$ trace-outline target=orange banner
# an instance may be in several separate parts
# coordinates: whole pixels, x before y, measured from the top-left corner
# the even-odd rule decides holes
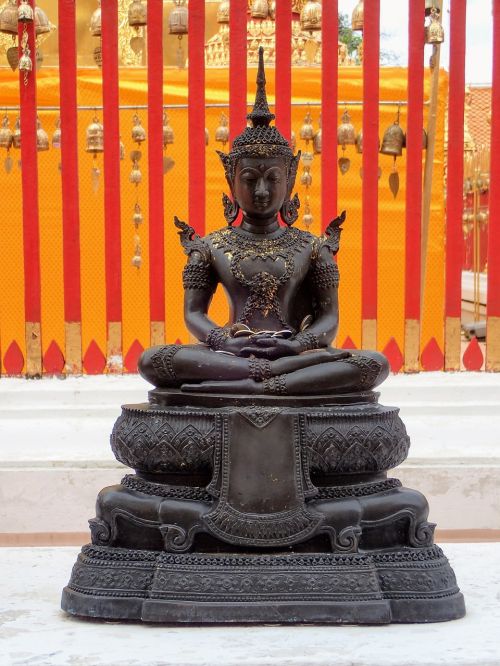
[[[81,225],[82,342],[84,355],[93,341],[105,354],[106,336],[102,154],[95,160],[85,150],[85,130],[96,113],[102,123],[102,111],[91,109],[102,104],[102,81],[100,72],[90,68],[78,72],[78,105],[92,107],[78,112],[79,152],[79,190]],[[144,261],[139,270],[131,264],[135,233],[132,218],[137,193],[145,221],[148,215],[148,140],[141,147],[142,182],[137,189],[129,180],[132,163],[128,154],[138,146],[132,142],[131,133],[135,105],[147,105],[147,74],[145,68],[120,68],[120,104],[133,107],[120,112],[120,131],[126,155],[121,164],[121,223],[123,311],[123,350],[125,355],[136,339],[144,348],[150,344],[149,271],[149,242],[146,222],[139,229]],[[390,156],[378,155],[381,172],[379,187],[378,345],[381,350],[393,336],[402,351],[404,343],[405,203],[405,155],[396,161],[401,186],[395,199],[387,183],[394,164]],[[38,154],[42,297],[42,353],[55,341],[62,351],[65,347],[61,203],[60,154],[56,148]],[[188,136],[187,107],[167,110],[176,141],[165,152],[176,164],[165,176],[166,341],[190,341],[183,322],[181,271],[185,261],[172,220],[174,215],[186,220],[188,199]],[[3,287],[0,302],[0,341],[3,366],[6,352],[14,341],[25,357],[24,282],[19,151],[10,150],[14,163],[11,173],[0,168],[0,187],[6,199],[3,235],[3,260],[0,265],[0,277]],[[348,210],[339,257],[341,276],[340,299],[341,322],[337,342],[340,346],[348,335],[358,347],[361,343],[361,156],[349,145],[345,154],[351,161],[349,170],[338,178],[338,210]],[[421,342],[422,349],[433,336],[443,349],[444,251],[444,112],[447,89],[447,74],[441,72],[432,202]],[[206,233],[225,225],[220,197],[227,187],[216,149],[228,150],[213,140],[220,116],[227,108],[206,107],[205,122],[211,139],[206,151]],[[321,95],[321,71],[317,68],[297,68],[292,71],[292,127],[297,137],[297,149],[307,149],[300,137],[300,130],[309,102],[314,125],[318,129]],[[398,100],[402,102],[401,125],[406,128],[407,69],[398,68],[380,69],[380,100],[396,102],[380,106],[380,134],[395,120]],[[361,130],[362,73],[359,67],[339,68],[339,100],[346,101],[355,129]],[[187,104],[187,70],[164,69],[164,104]],[[60,105],[58,69],[42,68],[37,76],[39,107]],[[206,104],[228,105],[228,70],[206,69]],[[319,234],[321,219],[321,155],[315,156],[311,171],[313,181],[309,193],[314,221],[310,231]],[[19,105],[17,75],[0,69],[1,106]],[[212,316],[223,324],[228,313],[222,293],[214,299]],[[39,110],[40,121],[51,137],[58,112]],[[252,101],[255,88],[255,69],[248,70],[248,101]],[[273,70],[268,71],[268,90],[270,102],[274,99]],[[92,174],[93,166],[101,172],[98,190],[94,192]],[[344,105],[334,109],[323,109],[323,114],[335,113],[339,123]],[[300,182],[300,166],[296,188],[303,200],[306,192]],[[137,110],[147,133],[147,110]],[[7,111],[12,126],[18,113]],[[425,99],[429,87],[426,80]]]

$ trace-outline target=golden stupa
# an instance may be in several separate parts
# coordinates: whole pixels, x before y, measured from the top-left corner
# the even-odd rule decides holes
[[[248,0],[247,41],[247,64],[257,64],[259,46],[264,46],[264,57],[266,64],[275,64],[275,32],[276,28],[275,17],[275,0]],[[321,30],[308,31],[303,29],[300,19],[301,12],[308,0],[292,0],[292,65],[297,66],[321,65],[321,50],[322,34]],[[229,0],[221,0],[218,7],[217,15],[218,31],[208,39],[205,45],[205,62],[207,67],[229,67]],[[346,45],[338,41],[338,65],[347,66],[358,64],[355,58],[349,56]]]

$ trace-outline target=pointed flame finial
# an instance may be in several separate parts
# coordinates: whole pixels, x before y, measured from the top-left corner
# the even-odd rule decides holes
[[[259,49],[259,62],[256,82],[257,84],[256,94],[254,106],[252,112],[247,115],[247,119],[252,121],[253,127],[262,126],[269,126],[270,122],[275,118],[275,115],[271,113],[268,104],[265,86],[266,82],[264,67],[264,50],[262,46]]]

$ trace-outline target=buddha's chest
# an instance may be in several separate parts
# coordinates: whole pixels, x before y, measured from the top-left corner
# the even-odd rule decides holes
[[[283,235],[275,239],[250,238],[239,234],[236,229],[228,229],[215,236],[212,242],[212,251],[214,262],[220,281],[230,290],[231,286],[247,288],[251,291],[264,291],[276,293],[279,288],[302,281],[309,267],[312,249],[307,237],[297,230],[287,228]]]

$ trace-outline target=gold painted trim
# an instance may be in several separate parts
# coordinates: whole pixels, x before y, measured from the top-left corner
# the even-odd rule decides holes
[[[486,370],[492,372],[500,372],[500,317],[496,316],[489,316],[487,319],[486,346]]]
[[[366,319],[362,321],[362,348],[369,350],[376,350],[377,346],[377,319]]]
[[[43,371],[42,356],[41,331],[40,322],[25,322],[25,329],[26,351],[26,376],[32,378],[41,376]]]
[[[121,322],[108,322],[107,349],[107,357],[106,372],[113,374],[120,373],[123,371],[122,339],[122,326]]]
[[[461,365],[461,322],[459,317],[446,317],[445,322],[445,371],[460,371]]]
[[[152,346],[157,345],[165,345],[165,323],[162,321],[157,321],[155,322],[151,322],[150,329],[150,342]]]
[[[82,345],[81,322],[65,322],[65,374],[79,375],[82,374]]]
[[[420,363],[419,359],[420,351],[420,324],[419,320],[407,319],[405,322],[404,349],[404,371],[408,373],[419,372],[420,368]]]

